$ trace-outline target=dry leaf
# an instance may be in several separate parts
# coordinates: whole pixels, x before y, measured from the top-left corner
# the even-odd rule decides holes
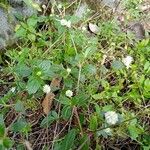
[[[98,26],[94,24],[90,23],[89,24],[89,28],[92,33],[96,34],[100,33],[98,32],[100,31]]]
[[[45,114],[48,114],[51,108],[52,103],[55,96],[56,95],[52,93],[48,93],[48,95],[47,93],[42,103],[43,111]]]
[[[60,88],[61,78],[53,78],[51,82],[50,86],[54,88]]]
[[[51,92],[50,92],[48,93],[47,93],[42,103],[43,111],[45,114],[48,114],[50,111],[54,97],[55,97],[55,94]],[[54,91],[56,90],[54,89],[59,89],[60,88],[61,78],[53,78],[53,80],[51,82],[50,86],[53,90]]]

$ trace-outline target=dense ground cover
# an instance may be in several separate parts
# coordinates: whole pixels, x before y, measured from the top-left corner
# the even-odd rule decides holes
[[[51,5],[43,5],[41,15],[37,16],[33,16],[20,22],[16,27],[16,31],[15,36],[19,38],[15,46],[11,47],[2,55],[0,87],[0,114],[0,149],[8,149],[12,148],[20,150],[25,149],[46,149],[62,149],[66,150],[75,149],[81,150],[96,149],[141,149],[148,150],[150,147],[150,120],[149,116],[150,110],[150,105],[149,101],[150,95],[150,64],[149,60],[150,52],[150,41],[148,37],[148,30],[146,30],[146,37],[139,40],[131,31],[127,29],[128,23],[133,19],[137,21],[142,20],[146,16],[138,8],[139,0],[129,1],[123,5],[126,10],[124,14],[120,14],[114,10],[105,7],[101,8],[99,12],[88,9],[82,17],[77,17],[74,12],[79,8],[80,2],[74,1],[71,3],[58,3]]]

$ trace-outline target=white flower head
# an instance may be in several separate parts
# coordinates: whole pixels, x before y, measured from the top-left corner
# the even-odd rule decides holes
[[[68,74],[72,71],[70,70],[72,69],[68,68],[67,69]]]
[[[83,30],[81,31],[86,31],[87,30],[85,26],[84,25],[81,29]]]
[[[51,87],[50,86],[46,84],[46,85],[43,86],[43,92],[47,94],[51,91]]]
[[[60,22],[62,26],[67,26],[65,27],[71,28],[71,21],[69,19],[68,21],[64,19],[63,19],[61,20],[60,21]]]
[[[105,113],[105,119],[108,124],[113,125],[117,123],[118,121],[118,114],[116,112],[112,111],[109,111]]]
[[[71,98],[73,96],[73,92],[71,90],[67,90],[65,94],[66,94],[66,96]]]
[[[46,8],[46,5],[42,5],[42,7],[45,11]]]
[[[16,87],[13,87],[9,90],[13,93],[14,93],[16,89]]]
[[[110,134],[112,133],[112,130],[109,128],[107,128],[103,130],[105,133]]]
[[[133,60],[133,57],[129,56],[126,56],[126,57],[122,59],[122,61],[126,67],[128,69],[130,66]]]
[[[62,4],[58,4],[57,8],[60,9],[62,8]]]

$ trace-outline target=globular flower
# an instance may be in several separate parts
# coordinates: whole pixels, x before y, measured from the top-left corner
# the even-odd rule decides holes
[[[46,84],[46,85],[43,86],[43,92],[47,94],[51,91],[51,87],[50,86]]]
[[[72,71],[70,70],[72,69],[68,68],[67,69],[68,74]]]
[[[9,90],[13,93],[14,93],[16,89],[16,87],[13,87]]]
[[[126,56],[126,57],[122,59],[122,61],[128,70],[129,67],[130,69],[131,62],[132,64],[133,58],[130,56]]]
[[[113,125],[117,123],[119,118],[118,119],[118,114],[116,112],[112,111],[109,111],[104,114],[105,115],[105,119],[108,124]]]
[[[46,8],[46,5],[42,5],[42,7],[45,11]]]
[[[71,90],[67,90],[65,94],[66,94],[66,96],[71,98],[73,96],[73,92]]]
[[[66,27],[71,28],[71,21],[69,19],[68,21],[64,19],[63,19],[61,20],[60,21],[61,25],[64,26],[68,26]]]
[[[86,31],[88,29],[84,26],[80,29],[82,29],[82,31]]]
[[[62,4],[58,4],[57,8],[61,9],[62,8]]]
[[[112,130],[109,128],[107,128],[103,130],[105,133],[110,134],[112,133]]]

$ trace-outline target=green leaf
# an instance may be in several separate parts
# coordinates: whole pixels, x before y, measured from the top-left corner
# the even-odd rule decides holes
[[[50,70],[51,65],[51,61],[47,60],[44,60],[38,64],[38,67],[44,72],[48,72],[46,71]]]
[[[74,129],[70,130],[69,132],[65,137],[61,145],[61,149],[66,150],[70,150],[73,146],[75,140],[76,134],[76,130]]]
[[[84,94],[85,93],[81,93],[71,99],[71,101],[72,105],[81,106],[87,105],[88,99],[89,98],[88,95]]]
[[[19,112],[25,113],[25,109],[23,103],[20,101],[18,101],[15,105],[15,109],[18,113]]]
[[[90,139],[89,139],[88,135],[84,135],[79,141],[81,146],[83,144],[85,145],[82,147],[82,150],[89,150],[90,148],[89,147],[90,143]],[[86,144],[84,144],[84,143],[85,143]]]
[[[30,75],[32,71],[29,67],[24,64],[18,64],[15,68],[15,70],[14,71],[19,75],[17,76],[26,77]]]
[[[15,132],[21,132],[21,133],[25,131],[25,129],[30,125],[23,119],[18,119],[17,122],[16,122],[12,125],[11,130]]]
[[[62,117],[66,120],[68,120],[70,117],[72,113],[72,108],[69,106],[64,106],[61,112],[62,113]]]
[[[19,27],[19,30],[18,28],[15,34],[16,37],[22,38],[26,37],[27,32],[26,29],[22,28],[24,27]]]
[[[58,119],[58,115],[55,111],[51,111],[48,115],[48,116],[45,117],[42,121],[40,125],[42,127],[46,127],[53,123],[54,121]]]
[[[93,131],[97,130],[98,125],[97,116],[93,115],[90,117],[90,127],[89,125],[90,130],[94,130]]]
[[[29,18],[27,19],[27,23],[29,27],[35,27],[37,24],[38,19],[34,17]]]
[[[5,126],[4,119],[2,114],[0,114],[0,125]]]
[[[22,144],[18,144],[16,150],[25,150],[25,146]]]
[[[5,133],[5,126],[4,119],[2,114],[0,114],[0,137],[3,137]]]
[[[148,61],[147,61],[144,66],[144,68],[145,72],[146,70],[150,71],[150,62]]]
[[[4,136],[5,134],[5,127],[2,125],[0,125],[0,138]]]
[[[112,63],[112,68],[116,70],[119,70],[124,68],[124,66],[122,62],[117,60],[114,60]]]
[[[28,34],[28,36],[27,36],[30,41],[34,42],[36,40],[36,36],[33,34]]]
[[[3,144],[5,148],[11,148],[13,145],[12,139],[11,141],[10,139],[6,137],[6,138],[3,139]]]
[[[96,67],[95,66],[91,64],[88,64],[84,66],[83,70],[85,74],[93,75],[96,74]]]
[[[38,79],[31,77],[28,81],[27,85],[27,89],[29,94],[33,94],[37,92],[41,85],[40,79]]]
[[[98,100],[102,98],[102,94],[100,93],[92,95],[93,99]]]
[[[65,96],[61,95],[60,94],[59,101],[60,103],[65,105],[69,105],[70,107],[71,103],[71,100]]]
[[[144,82],[144,87],[145,91],[150,91],[150,79],[147,78]]]
[[[143,130],[142,132],[142,129],[134,125],[129,125],[128,128],[129,133],[131,138],[134,140],[136,140],[139,135],[142,134]]]

